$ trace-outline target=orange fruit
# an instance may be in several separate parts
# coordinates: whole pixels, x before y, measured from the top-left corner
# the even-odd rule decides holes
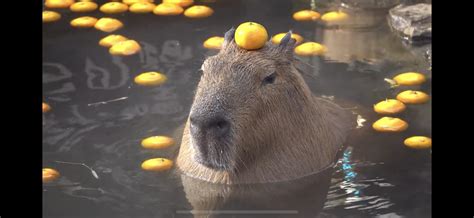
[[[169,3],[173,4],[178,5],[181,7],[186,7],[194,3],[194,1],[192,0],[163,0],[163,3]]]
[[[61,17],[62,16],[58,13],[53,11],[43,11],[42,14],[42,19],[44,23],[53,22],[59,20]]]
[[[70,23],[71,26],[79,28],[89,28],[94,27],[95,23],[96,25],[97,20],[96,18],[88,16],[83,16],[85,17],[80,17],[72,20]]]
[[[324,54],[327,50],[328,49],[324,46],[318,43],[314,42],[307,42],[297,46],[294,50],[294,51],[297,55],[304,56],[311,56],[320,55]]]
[[[42,105],[42,112],[45,113],[51,110],[51,108],[49,104],[43,102]]]
[[[424,136],[412,136],[414,137],[410,137],[404,140],[404,144],[408,147],[416,149],[422,149],[431,148],[432,144],[432,139]]]
[[[312,10],[300,10],[302,11],[295,12],[293,15],[293,19],[297,21],[314,21],[320,18],[321,15],[317,12]]]
[[[395,99],[387,99],[376,104],[374,107],[375,112],[376,112],[380,114],[394,114],[399,113],[405,110],[406,108],[406,106],[401,102]]]
[[[174,139],[169,137],[163,136],[152,136],[142,140],[141,144],[144,148],[149,149],[161,149],[166,148],[171,146],[175,143]]]
[[[53,181],[60,177],[60,173],[54,169],[50,168],[43,168],[42,173],[42,179],[43,183],[48,183]]]
[[[210,49],[219,49],[221,48],[224,41],[224,38],[219,36],[215,36],[207,39],[203,44],[204,47]]]
[[[154,159],[150,159],[143,162],[141,166],[143,170],[150,171],[163,171],[171,169],[173,165],[173,161],[170,160],[165,158],[152,158]]]
[[[337,22],[346,20],[348,17],[348,15],[346,13],[337,11],[332,11],[334,12],[329,12],[322,15],[321,20],[328,22]]]
[[[79,2],[75,3],[70,6],[70,10],[74,12],[90,12],[95,10],[99,7],[98,6],[95,2]]]
[[[191,18],[203,18],[211,16],[214,12],[212,8],[202,5],[194,5],[185,10],[184,13],[185,16]]]
[[[153,11],[154,14],[158,15],[169,16],[178,15],[182,13],[183,13],[184,9],[181,6],[169,3],[162,3],[155,7],[155,8]]]
[[[103,38],[99,41],[99,45],[100,45],[104,47],[110,47],[119,42],[122,42],[127,40],[129,39],[121,35],[109,35]]]
[[[141,2],[153,3],[155,1],[153,0],[123,0],[122,3],[129,5],[130,5]]]
[[[123,26],[122,22],[116,19],[112,18],[100,18],[96,23],[94,26],[96,29],[106,32],[112,32],[123,27]]]
[[[74,0],[46,0],[45,2],[45,6],[49,8],[67,8],[75,2]]]
[[[287,33],[279,33],[272,37],[271,41],[275,44],[279,44],[281,40],[286,34]],[[295,39],[296,40],[296,44],[300,44],[303,40],[303,37],[298,34],[294,33],[292,33],[291,38]]]
[[[101,12],[111,14],[120,13],[124,12],[128,10],[128,6],[125,4],[118,2],[110,2],[103,4],[100,8],[100,10]]]
[[[420,91],[416,91],[408,90],[406,91],[404,91],[398,94],[396,98],[400,101],[406,104],[420,104],[425,103],[429,100],[429,96],[425,93]]]
[[[140,3],[135,3],[130,6],[129,8],[130,12],[135,13],[149,13],[153,11],[155,9],[156,5],[152,3],[146,2],[138,2]]]
[[[373,123],[372,127],[377,131],[382,132],[400,132],[405,130],[408,128],[408,124],[404,121],[398,118],[388,117],[382,117],[382,118]]]
[[[268,39],[268,34],[264,26],[258,23],[254,22],[247,22],[240,24],[235,31],[235,41],[238,46],[247,50],[254,50],[262,48],[264,46]]]
[[[426,80],[425,76],[423,74],[415,72],[408,72],[397,75],[393,79],[397,84],[402,85],[407,85],[411,86],[415,85],[419,85],[425,82]]]
[[[139,44],[134,40],[127,40],[125,41],[119,42],[115,44],[109,49],[109,53],[113,55],[124,56],[132,55],[135,54],[141,50],[141,48]]]
[[[134,80],[137,84],[145,86],[153,86],[160,85],[167,81],[167,76],[158,72],[146,72],[136,76]]]

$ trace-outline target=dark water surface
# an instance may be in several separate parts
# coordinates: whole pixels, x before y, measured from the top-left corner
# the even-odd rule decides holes
[[[320,201],[322,217],[431,217],[431,150],[413,150],[405,147],[402,142],[407,136],[420,135],[431,136],[431,102],[422,105],[410,106],[399,116],[410,124],[406,132],[394,134],[376,133],[370,129],[371,124],[380,117],[372,111],[372,105],[386,98],[394,98],[400,90],[411,88],[431,93],[431,72],[429,64],[391,33],[386,21],[387,8],[378,6],[362,9],[353,9],[347,4],[316,2],[319,12],[341,8],[352,16],[349,23],[335,27],[324,26],[321,22],[311,23],[297,23],[290,18],[293,12],[311,7],[311,1],[272,1],[218,0],[214,2],[201,3],[212,7],[216,12],[209,18],[194,20],[183,16],[171,17],[126,13],[118,15],[107,15],[97,12],[86,14],[98,17],[116,17],[124,23],[124,28],[114,32],[136,40],[141,44],[142,50],[139,54],[127,57],[110,56],[107,49],[99,46],[97,42],[108,34],[92,29],[75,29],[69,26],[70,19],[84,15],[61,10],[62,18],[56,22],[43,24],[43,98],[53,109],[43,117],[43,166],[57,169],[62,174],[59,182],[43,185],[43,217],[189,217],[186,211],[193,209],[191,197],[203,204],[220,204],[226,196],[252,192],[255,196],[242,195],[244,199],[227,202],[225,208],[232,210],[250,210],[252,200],[264,202],[292,192],[294,197],[283,203],[298,205],[302,210],[317,210]],[[209,37],[219,35],[245,21],[253,21],[263,24],[271,35],[292,30],[306,39],[327,45],[328,51],[324,57],[301,58],[313,67],[312,72],[315,78],[307,77],[307,82],[317,95],[333,96],[336,100],[357,106],[366,120],[359,140],[348,143],[348,147],[335,167],[329,184],[320,183],[316,180],[295,182],[287,189],[279,185],[270,184],[264,187],[244,187],[229,194],[224,188],[183,180],[171,172],[153,173],[142,171],[139,165],[146,159],[157,157],[172,158],[172,149],[153,151],[143,149],[140,145],[141,139],[154,135],[167,135],[175,137],[174,131],[185,122],[200,75],[198,69],[206,57],[216,53],[202,47],[202,42]],[[385,79],[405,71],[417,71],[427,74],[428,81],[423,86],[391,89]],[[145,71],[158,71],[167,75],[169,81],[157,87],[140,87],[134,84],[133,77]],[[97,179],[86,166],[61,162],[83,163],[97,172]],[[292,210],[280,211],[283,216],[292,216]],[[319,193],[323,199],[313,200]]]

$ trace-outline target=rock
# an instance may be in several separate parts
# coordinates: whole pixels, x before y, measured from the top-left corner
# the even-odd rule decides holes
[[[431,4],[421,3],[420,4],[410,5],[399,5],[389,10],[388,22],[392,30],[396,32],[410,42],[420,42],[427,41],[431,39],[431,32],[432,24],[431,17],[432,9]]]
[[[406,5],[411,5],[421,3],[426,3],[431,4],[431,0],[320,0],[316,2],[318,8],[325,7],[331,8],[332,7],[337,7],[356,10],[387,10],[401,4]]]
[[[362,9],[379,9],[388,8],[386,9],[393,7],[398,4],[402,3],[402,1],[400,0],[341,0],[342,6],[343,6],[355,9],[355,8]]]

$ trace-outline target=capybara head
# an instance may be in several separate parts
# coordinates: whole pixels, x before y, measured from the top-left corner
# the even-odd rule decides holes
[[[231,29],[225,35],[225,41],[219,53],[206,59],[201,67],[202,75],[195,96],[189,117],[190,142],[193,152],[192,158],[199,163],[213,170],[236,171],[252,163],[259,154],[278,142],[281,132],[291,122],[299,122],[292,119],[302,113],[302,109],[313,103],[311,92],[293,63],[293,51],[295,44],[295,40],[291,38],[291,31],[284,37],[279,45],[274,45],[269,42],[261,49],[250,51],[239,48],[233,38],[235,29]],[[297,136],[295,132],[288,132],[285,137]]]

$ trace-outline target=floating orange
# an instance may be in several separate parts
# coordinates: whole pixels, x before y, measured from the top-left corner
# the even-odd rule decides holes
[[[394,114],[399,113],[405,110],[406,108],[405,104],[395,99],[387,99],[376,104],[374,107],[375,112],[379,113],[380,114]]]
[[[90,12],[95,10],[99,7],[98,6],[96,3],[92,2],[78,2],[76,3],[75,3],[70,6],[70,10],[74,12]]]
[[[132,13],[149,13],[153,11],[156,6],[155,4],[147,2],[137,2],[139,3],[135,3],[130,6],[129,9]]]
[[[414,86],[415,85],[420,85],[426,81],[426,79],[424,75],[420,73],[414,72],[407,72],[398,75],[393,78],[393,79],[397,84],[402,85]]]
[[[141,166],[143,170],[150,171],[162,171],[169,170],[173,165],[173,161],[170,160],[165,158],[152,158],[154,159],[150,159],[143,162]]]
[[[170,16],[178,15],[182,13],[183,13],[184,9],[181,6],[169,3],[164,3],[157,5],[153,11],[153,13],[157,15]]]
[[[304,56],[311,56],[320,55],[324,54],[327,50],[328,49],[324,46],[318,43],[314,42],[307,42],[297,46],[294,50],[294,51],[297,55]]]
[[[224,41],[224,38],[219,36],[215,36],[207,39],[203,44],[204,47],[210,49],[221,49],[222,45]]]
[[[57,170],[50,168],[43,168],[42,173],[42,179],[43,183],[48,183],[53,181],[59,178],[60,174]]]
[[[432,139],[424,136],[414,136],[407,138],[404,142],[404,144],[408,147],[416,149],[422,149],[431,148],[432,144]]]
[[[314,21],[320,18],[321,15],[317,12],[312,10],[300,10],[302,11],[295,12],[293,15],[293,19],[297,21]]]
[[[100,18],[96,23],[94,27],[99,30],[106,32],[112,32],[123,27],[123,26],[122,22],[116,19],[112,18]]]
[[[420,91],[416,91],[408,90],[406,91],[404,91],[398,94],[396,98],[400,101],[407,104],[420,104],[425,103],[429,100],[429,96],[425,93]]]
[[[202,5],[194,5],[185,10],[184,13],[185,16],[191,18],[203,18],[211,16],[214,12],[212,8]]]
[[[163,3],[170,3],[181,6],[182,7],[186,7],[194,3],[194,1],[192,0],[163,0]]]
[[[115,44],[109,49],[109,53],[113,55],[126,56],[135,54],[141,50],[141,48],[139,44],[134,40],[128,40],[120,42],[119,42]]]
[[[108,2],[100,7],[100,11],[104,13],[112,14],[125,12],[126,11],[128,10],[128,6],[125,4],[118,2]]]
[[[62,16],[58,13],[53,11],[43,11],[42,14],[42,19],[44,23],[53,22],[59,20],[61,17]]]
[[[122,3],[129,5],[131,5],[135,3],[145,2],[149,3],[153,3],[155,1],[153,0],[123,0]]]
[[[49,104],[43,102],[42,105],[42,112],[45,113],[51,110],[51,108]]]
[[[272,43],[277,44],[279,44],[281,40],[286,34],[287,33],[279,33],[272,37]],[[292,38],[296,40],[296,44],[299,44],[303,41],[303,37],[298,34],[294,33],[292,33],[291,38]]]
[[[382,117],[382,118],[373,123],[372,127],[377,131],[382,132],[400,132],[405,130],[408,128],[408,124],[404,121],[398,118],[388,117]]]
[[[144,148],[151,149],[161,149],[166,148],[171,146],[176,143],[175,142],[174,139],[169,137],[163,136],[152,136],[142,140],[141,144]]]
[[[122,42],[127,40],[129,39],[121,35],[109,35],[103,38],[99,41],[99,45],[100,45],[104,47],[110,47],[119,42]]]
[[[93,17],[87,16],[83,16],[85,17],[80,17],[72,20],[70,23],[71,26],[79,28],[88,28],[95,27],[93,26],[97,23],[97,19]]]
[[[45,2],[45,6],[49,8],[67,8],[75,2],[74,0],[46,0]]]
[[[346,13],[338,11],[332,11],[334,12],[329,12],[322,15],[321,20],[328,22],[337,22],[346,20],[348,17],[348,15]]]
[[[135,77],[134,81],[138,84],[144,86],[154,86],[163,84],[167,79],[166,75],[162,74],[158,72],[145,72],[147,73],[143,73]],[[152,138],[155,139],[159,139],[157,138]],[[162,139],[162,138],[163,137],[159,138]]]

